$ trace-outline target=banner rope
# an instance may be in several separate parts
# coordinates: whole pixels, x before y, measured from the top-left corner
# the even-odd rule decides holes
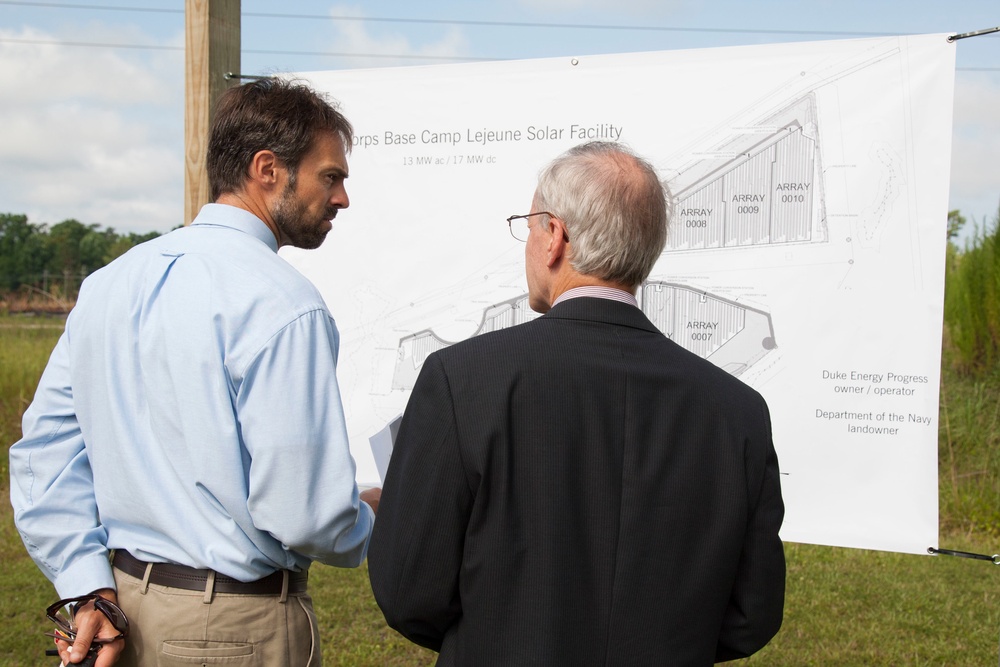
[[[933,547],[928,547],[928,553],[934,555],[944,555],[965,558],[989,561],[996,565],[1000,565],[1000,554],[991,555],[978,554],[967,552],[944,549],[937,549]]]
[[[947,42],[953,42],[962,39],[996,32],[1000,32],[1000,27],[995,27],[961,34],[952,35],[947,38]]]

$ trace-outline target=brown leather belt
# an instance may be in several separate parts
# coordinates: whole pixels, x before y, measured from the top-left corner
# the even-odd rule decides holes
[[[213,571],[208,569],[197,569],[177,564],[163,563],[152,563],[152,568],[147,581],[152,584],[188,590],[204,591],[207,586],[209,575]],[[279,570],[263,578],[247,583],[215,572],[213,592],[251,595],[282,595],[284,572]],[[135,578],[145,579],[148,563],[140,560],[123,550],[115,550],[112,562],[114,567]],[[305,593],[307,589],[308,572],[298,572],[288,571],[288,595]]]

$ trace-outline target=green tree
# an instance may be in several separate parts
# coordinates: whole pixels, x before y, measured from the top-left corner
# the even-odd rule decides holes
[[[113,228],[103,229],[97,224],[84,224],[74,219],[68,219],[50,227],[45,224],[29,223],[27,216],[19,214],[0,213],[0,293],[16,290],[25,285],[57,292],[66,292],[65,296],[71,296],[85,276],[109,263],[134,246],[160,236],[160,232],[117,234]]]
[[[120,256],[124,254],[133,247],[133,244],[128,237],[119,236],[115,240],[108,248],[104,258],[105,263],[109,263]]]
[[[49,249],[45,242],[45,226],[29,223],[26,215],[0,214],[0,290],[14,290],[25,284],[32,284],[38,282],[49,257]]]
[[[975,232],[961,250],[949,241],[946,262],[945,293],[945,327],[949,348],[954,351],[953,360],[956,369],[968,373],[987,373],[995,370],[1000,359],[1000,209],[995,218],[982,230],[977,226]],[[955,210],[949,214],[949,234],[953,218],[965,221]]]
[[[95,227],[81,237],[79,247],[79,258],[82,269],[88,274],[101,267],[107,263],[106,257],[111,247],[119,238],[112,228],[100,231]]]
[[[133,247],[141,243],[151,240],[160,236],[160,232],[151,232],[144,234],[131,233],[126,236],[116,236],[109,246],[107,251],[104,256],[104,264],[109,263],[129,250]]]
[[[51,250],[51,255],[47,267],[54,275],[77,274],[83,265],[81,253],[81,242],[86,235],[97,228],[96,224],[86,225],[74,219],[69,219],[50,227],[48,235],[48,244]]]
[[[956,209],[948,212],[947,221],[947,238],[950,242],[957,237],[963,227],[966,223],[966,218],[960,214],[960,211]]]

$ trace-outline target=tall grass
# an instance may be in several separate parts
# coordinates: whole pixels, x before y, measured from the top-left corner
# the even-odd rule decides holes
[[[1000,538],[1000,387],[1000,213],[1000,209],[993,221],[977,229],[961,250],[949,242],[946,268],[945,311],[941,396],[940,464],[939,468],[942,527],[946,531]]]
[[[962,251],[949,242],[946,271],[945,310],[945,328],[946,352],[951,352],[951,362],[957,371],[968,374],[987,374],[996,369],[1000,360],[1000,209],[996,217],[984,228],[977,227],[973,236]]]
[[[0,317],[0,442],[8,446],[21,437],[20,418],[32,399],[41,372],[64,326],[64,318],[32,317]],[[1,483],[7,483],[8,458],[4,455],[0,460]]]
[[[942,532],[976,535],[995,540],[1000,539],[1000,371],[995,369],[977,374],[962,373],[946,362],[942,369],[939,446],[939,500]]]
[[[9,458],[5,455],[0,458],[0,559],[3,567],[0,587],[0,665],[32,665],[47,664],[41,658],[47,645],[41,635],[44,606],[54,601],[52,588],[31,561],[14,527],[9,499]],[[0,443],[4,443],[3,452],[21,436],[20,418],[33,397],[40,374],[63,327],[63,318],[44,318],[0,317]]]

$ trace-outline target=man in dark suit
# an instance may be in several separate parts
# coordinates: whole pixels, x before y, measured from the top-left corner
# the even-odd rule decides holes
[[[781,626],[786,566],[778,533],[784,513],[767,405],[756,391],[664,337],[636,306],[635,293],[665,247],[668,200],[652,166],[618,144],[592,143],[572,149],[542,171],[530,215],[511,217],[528,223],[525,257],[530,306],[544,316],[523,325],[475,337],[428,356],[409,399],[392,456],[369,551],[370,578],[375,596],[390,626],[418,644],[441,652],[438,665],[475,666],[706,665],[749,655],[764,646]]]

